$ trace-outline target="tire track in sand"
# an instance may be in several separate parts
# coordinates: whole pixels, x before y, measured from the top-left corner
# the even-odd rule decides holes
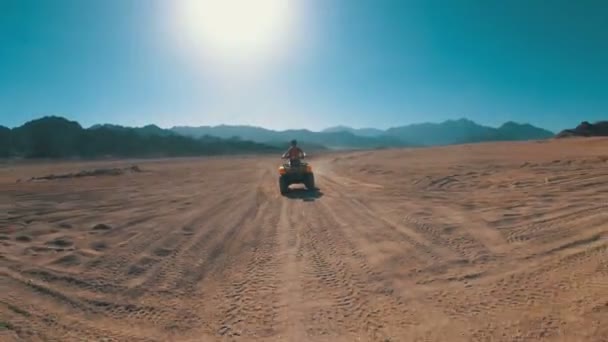
[[[287,327],[287,336],[306,334],[303,340],[350,340],[365,336],[365,340],[385,341],[394,335],[405,336],[410,333],[407,328],[418,324],[414,314],[406,305],[406,300],[397,295],[382,280],[382,276],[370,265],[357,245],[353,243],[350,236],[354,232],[345,233],[345,227],[335,220],[330,208],[320,200],[312,202],[297,202],[289,203],[286,210],[289,224],[288,237],[284,239],[284,245],[291,246],[287,259],[297,264],[289,266],[298,270],[297,282],[293,279],[296,274],[291,273],[291,287],[303,291],[298,296],[304,300],[298,304],[298,297],[286,301],[293,307],[298,306],[300,310],[290,310],[286,316],[301,319],[298,323],[290,322],[292,327]]]
[[[279,224],[280,208],[264,192],[259,192],[259,208],[251,215],[252,219],[245,221],[232,238],[224,240],[217,253],[219,257],[214,266],[213,275],[207,280],[215,282],[218,293],[212,300],[217,309],[216,314],[212,318],[216,324],[214,330],[218,337],[236,338],[240,337],[245,340],[270,338],[276,335],[276,330],[280,307],[279,287],[281,287],[280,276],[283,261],[279,257]]]

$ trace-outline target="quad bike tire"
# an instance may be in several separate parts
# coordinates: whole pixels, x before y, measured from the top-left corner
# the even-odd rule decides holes
[[[306,175],[304,182],[305,187],[306,185],[307,190],[314,190],[315,188],[315,183],[314,174],[311,173],[311,174]]]
[[[280,193],[284,195],[285,194],[289,191],[289,186],[287,182],[283,177],[279,177],[279,185]]]

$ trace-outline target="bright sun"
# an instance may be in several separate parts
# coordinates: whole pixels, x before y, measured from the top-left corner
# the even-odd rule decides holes
[[[295,10],[293,0],[185,0],[177,2],[180,6],[179,24],[183,29],[181,33],[191,45],[201,48],[206,56],[224,61],[248,61],[267,58],[279,52],[287,42],[293,22]]]

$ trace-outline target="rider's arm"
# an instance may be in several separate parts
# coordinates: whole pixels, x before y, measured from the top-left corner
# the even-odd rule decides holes
[[[283,154],[282,158],[287,158],[289,156],[291,148],[289,149]]]

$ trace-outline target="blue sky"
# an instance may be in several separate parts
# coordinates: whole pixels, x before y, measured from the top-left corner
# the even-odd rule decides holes
[[[465,117],[490,126],[510,120],[526,122],[554,130],[573,126],[583,120],[593,121],[608,118],[608,1],[556,1],[390,0],[292,0],[294,16],[286,29],[290,38],[281,43],[281,54],[260,62],[250,55],[223,65],[217,54],[188,46],[197,35],[182,31],[178,8],[184,1],[102,0],[0,0],[0,124],[12,127],[43,115],[61,115],[88,125],[108,122],[127,125],[157,124],[161,126],[219,124],[251,124],[274,128],[305,128],[318,129],[338,124],[384,128],[418,122],[433,122]]]

